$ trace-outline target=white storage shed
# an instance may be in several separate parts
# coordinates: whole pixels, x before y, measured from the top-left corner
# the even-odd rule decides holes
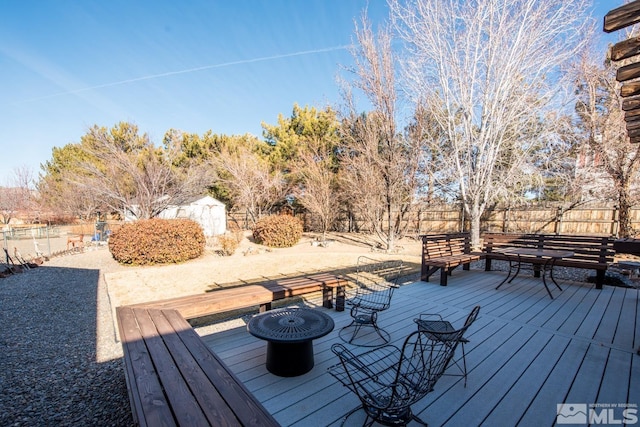
[[[158,215],[159,218],[168,219],[190,219],[200,224],[204,231],[206,237],[224,234],[226,231],[226,208],[224,204],[211,196],[206,196],[201,198],[179,206],[169,206]]]

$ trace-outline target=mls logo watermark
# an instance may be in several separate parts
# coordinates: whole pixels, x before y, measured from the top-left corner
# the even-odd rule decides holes
[[[557,404],[557,413],[556,424],[579,424],[583,425],[592,424],[607,425],[636,424],[638,421],[638,411],[637,404],[618,403],[616,404],[596,404],[574,403],[565,403],[561,404]]]
[[[557,404],[557,424],[587,424],[587,404],[570,404],[567,403],[563,404]]]

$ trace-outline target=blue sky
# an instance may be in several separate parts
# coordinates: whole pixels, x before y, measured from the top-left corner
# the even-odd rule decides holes
[[[111,127],[119,121],[132,121],[158,145],[169,128],[201,134],[208,130],[221,134],[253,134],[261,137],[261,122],[276,124],[279,112],[289,117],[294,103],[319,107],[339,104],[340,98],[336,77],[340,72],[340,64],[351,64],[351,58],[345,47],[352,42],[354,23],[366,6],[374,23],[386,18],[387,8],[383,0],[101,0],[3,0],[0,4],[0,185],[6,184],[17,167],[28,167],[37,175],[41,164],[51,158],[51,149],[75,142],[93,125]],[[605,13],[623,4],[623,0],[598,0],[593,14],[600,26]]]

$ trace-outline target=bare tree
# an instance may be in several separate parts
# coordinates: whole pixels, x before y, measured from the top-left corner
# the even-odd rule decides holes
[[[111,209],[122,214],[132,214],[140,219],[154,218],[169,205],[179,204],[191,197],[202,194],[206,188],[206,176],[202,172],[203,168],[173,167],[174,160],[179,154],[179,148],[171,146],[158,148],[153,145],[146,134],[138,135],[137,127],[127,123],[121,123],[110,130],[94,126],[83,138],[83,150],[90,155],[90,159],[82,163],[72,175],[73,185],[81,191],[92,195]]]
[[[459,187],[459,196],[470,219],[473,247],[479,247],[480,217],[488,206],[533,184],[529,178],[539,171],[540,158],[537,154],[554,152],[553,144],[559,142],[555,131],[554,114],[548,111],[558,107],[559,78],[563,76],[560,67],[572,58],[581,44],[589,23],[585,18],[586,0],[478,0],[470,2],[458,0],[390,0],[393,21],[408,50],[403,72],[415,102],[422,103],[440,127],[440,160],[444,162],[441,171],[452,173],[438,178],[453,179]]]
[[[212,162],[214,167],[218,172],[218,179],[229,191],[235,205],[244,207],[253,223],[261,216],[263,212],[267,212],[284,199],[285,191],[285,182],[279,171],[271,172],[268,161],[247,145],[240,144],[231,147],[227,146],[223,147],[218,155],[213,158]]]
[[[375,34],[364,16],[361,27],[356,27],[357,43],[352,53],[356,64],[350,70],[355,78],[345,89],[348,111],[343,120],[342,126],[344,145],[342,150],[343,186],[351,203],[364,218],[372,225],[374,230],[385,244],[388,251],[394,250],[396,241],[403,234],[403,220],[412,205],[417,183],[417,171],[419,163],[419,144],[398,130],[398,100],[394,65],[396,61],[391,45],[392,37],[388,26]],[[370,113],[359,114],[351,88],[360,89],[374,109]]]
[[[93,190],[84,185],[81,186],[73,184],[78,180],[77,174],[69,171],[62,171],[57,177],[45,176],[41,178],[38,184],[38,189],[41,203],[48,208],[61,213],[74,215],[84,219],[89,219],[98,211],[106,212],[110,209]]]
[[[6,187],[0,187],[0,214],[3,220],[3,223],[8,224],[13,217],[20,212],[24,214],[32,215],[36,206],[35,199],[33,192],[34,179],[33,172],[29,167],[23,166],[14,169]]]
[[[639,178],[640,164],[640,144],[630,144],[625,124],[624,113],[621,108],[620,85],[615,79],[616,67],[609,62],[595,57],[593,51],[586,51],[575,69],[578,95],[576,109],[579,119],[577,128],[581,131],[581,139],[577,168],[577,179],[584,184],[584,189],[595,199],[616,201],[619,209],[619,234],[625,238],[634,234],[631,224],[631,207],[640,200],[637,187],[632,184]]]
[[[318,216],[323,234],[323,241],[326,242],[326,234],[340,214],[338,188],[338,178],[332,146],[317,140],[307,141],[306,148],[298,155],[298,159],[294,168],[294,174],[299,185],[295,187],[293,194],[308,211]]]

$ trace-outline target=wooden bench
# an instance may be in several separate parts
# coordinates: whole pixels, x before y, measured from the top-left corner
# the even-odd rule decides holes
[[[422,258],[421,281],[428,281],[429,277],[439,269],[441,270],[440,281],[440,286],[446,286],[448,277],[456,267],[462,265],[465,270],[469,270],[469,264],[480,259],[480,255],[471,253],[470,240],[470,233],[450,233],[444,234],[422,235]]]
[[[348,280],[330,273],[320,273],[298,277],[279,279],[261,283],[217,290],[201,294],[180,297],[131,305],[131,307],[141,307],[177,310],[186,320],[230,311],[258,306],[261,313],[271,308],[271,302],[319,291],[323,291],[323,306],[327,308],[333,308],[334,287],[337,291],[336,301],[344,297],[345,290]],[[338,301],[336,309],[340,309]]]
[[[570,251],[574,253],[573,257],[560,259],[555,262],[555,266],[560,266],[587,269],[592,269],[596,271],[596,289],[602,289],[605,274],[609,264],[613,262],[614,252],[613,248],[614,238],[602,236],[566,235],[539,234],[489,233],[484,233],[483,238],[483,255],[485,259],[485,271],[491,271],[491,260],[508,260],[507,256],[500,252],[507,248],[532,248]],[[531,258],[526,261],[538,266],[534,273],[539,276],[539,266],[546,261]]]
[[[323,291],[323,306],[332,307],[333,288],[338,288],[338,297],[343,296],[348,280],[326,272],[298,277],[275,280],[259,284],[226,289],[200,294],[116,308],[121,343],[123,347],[126,378],[134,420],[141,426],[172,425],[195,426],[201,425],[222,426],[274,426],[278,424],[273,418],[226,366],[202,341],[186,320],[247,307],[259,306],[261,312],[270,309],[273,301],[318,291]]]
[[[205,344],[178,311],[125,307],[117,307],[117,315],[120,335],[124,352],[125,374],[134,420],[141,426],[278,426],[277,421],[246,388],[231,371]]]

